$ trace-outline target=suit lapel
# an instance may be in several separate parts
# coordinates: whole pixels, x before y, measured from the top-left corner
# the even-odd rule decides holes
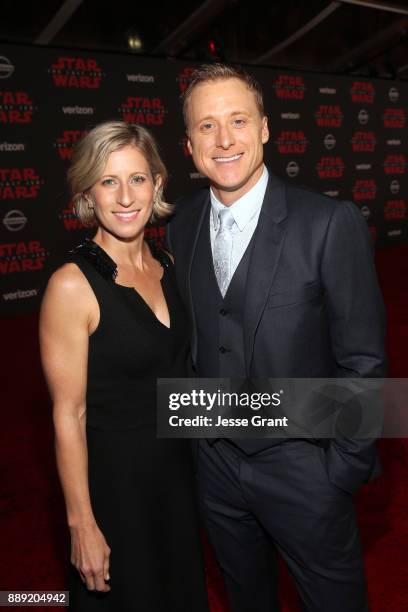
[[[285,235],[285,228],[283,222],[287,215],[285,188],[284,184],[270,173],[269,179],[256,230],[253,239],[253,245],[249,264],[245,296],[244,317],[244,338],[246,365],[246,370],[249,377],[253,353],[255,333],[267,302],[279,259]]]

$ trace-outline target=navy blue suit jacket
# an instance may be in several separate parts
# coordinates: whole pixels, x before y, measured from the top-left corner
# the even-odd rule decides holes
[[[384,377],[386,372],[386,359],[384,349],[385,311],[377,280],[370,237],[365,221],[356,206],[350,202],[340,202],[314,192],[287,184],[270,173],[267,187],[254,239],[247,280],[244,314],[245,363],[248,378],[273,378]],[[175,268],[180,292],[189,309],[191,319],[193,363],[197,348],[193,298],[190,285],[191,265],[196,252],[197,239],[207,210],[210,205],[209,189],[205,188],[179,202],[168,230],[168,242],[175,258]],[[376,456],[373,442],[369,440],[335,440],[326,451],[329,478],[339,487],[352,491],[375,472]]]

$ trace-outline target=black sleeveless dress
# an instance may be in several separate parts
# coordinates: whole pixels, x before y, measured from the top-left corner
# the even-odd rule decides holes
[[[88,592],[74,567],[70,577],[70,609],[76,612],[208,612],[203,563],[194,494],[195,488],[189,440],[156,438],[156,377],[187,377],[188,340],[186,329],[186,314],[177,292],[172,263],[164,253],[153,253],[163,266],[162,287],[170,315],[170,330],[159,321],[143,299],[134,289],[116,284],[116,263],[93,241],[88,240],[73,251],[70,260],[78,266],[87,279],[98,301],[100,312],[100,323],[89,339],[87,399],[87,435],[90,495],[95,518],[111,549],[110,566],[110,593],[104,594]]]

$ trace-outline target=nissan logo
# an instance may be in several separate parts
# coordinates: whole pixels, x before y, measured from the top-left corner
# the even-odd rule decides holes
[[[336,145],[336,140],[333,134],[327,134],[324,139],[324,144],[326,148],[326,149],[330,150],[334,148]]]
[[[364,125],[368,123],[369,119],[369,114],[365,109],[361,109],[358,115],[358,119],[361,125]]]
[[[389,98],[391,102],[396,102],[399,98],[399,92],[397,88],[395,87],[391,87],[388,92]]]
[[[286,168],[287,174],[290,178],[296,177],[299,173],[300,169],[299,165],[296,161],[292,161],[288,163]]]
[[[10,231],[18,231],[24,228],[27,222],[27,219],[23,212],[16,210],[11,210],[4,216],[3,221],[4,226]]]
[[[4,56],[0,56],[0,78],[7,78],[11,76],[14,71],[14,67],[11,63],[9,59]]]
[[[399,193],[400,189],[400,185],[399,181],[395,180],[393,180],[390,184],[390,189],[391,193],[395,195]]]

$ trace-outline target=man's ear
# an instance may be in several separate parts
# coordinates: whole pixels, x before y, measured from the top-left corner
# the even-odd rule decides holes
[[[262,125],[261,134],[262,142],[263,144],[267,143],[269,139],[269,135],[268,120],[267,116],[262,117]]]
[[[190,154],[191,156],[193,152],[191,142],[189,137],[187,135],[187,148]]]

